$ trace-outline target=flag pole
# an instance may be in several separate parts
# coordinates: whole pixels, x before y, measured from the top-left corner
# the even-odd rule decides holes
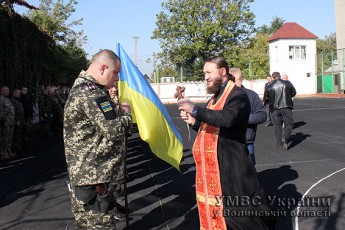
[[[124,191],[125,205],[124,210],[125,208],[126,223],[126,227],[125,229],[129,230],[129,215],[128,200],[127,181],[128,176],[127,171],[127,163],[126,165],[128,150],[128,137],[132,136],[130,131],[126,134],[125,141],[125,155],[123,159],[124,172],[123,173],[123,179]],[[111,96],[113,95],[110,95],[113,101],[115,106],[119,106],[120,105],[120,101],[118,89],[118,83],[116,82],[117,83],[113,86],[115,87],[114,97]]]
[[[128,145],[128,135],[126,138],[126,155],[124,161],[124,185],[125,201],[125,207],[126,223],[126,230],[129,230],[129,216],[128,199],[127,182],[128,175],[127,172],[126,162]]]

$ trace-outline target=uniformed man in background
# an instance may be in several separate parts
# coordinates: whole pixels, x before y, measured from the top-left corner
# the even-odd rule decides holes
[[[122,103],[116,108],[107,91],[114,86],[114,83],[119,80],[118,75],[121,69],[121,62],[117,55],[113,52],[109,50],[101,50],[93,56],[91,64],[86,71],[82,71],[72,87],[69,93],[64,112],[64,136],[65,152],[69,176],[71,183],[71,195],[72,211],[74,215],[77,228],[82,229],[115,229],[114,212],[115,208],[116,192],[114,193],[116,182],[121,179],[124,165],[121,158],[126,150],[126,136],[132,125],[132,119],[128,103]]]
[[[0,90],[1,91],[0,100],[0,111],[1,109],[0,116],[0,124],[1,128],[0,139],[0,152],[1,160],[7,160],[16,156],[11,152],[11,147],[13,135],[13,129],[15,121],[14,112],[14,108],[8,97],[9,95],[9,88],[6,86],[2,86]]]
[[[20,102],[22,103],[24,110],[24,122],[22,126],[22,136],[23,148],[26,149],[29,147],[30,135],[30,134],[32,123],[33,113],[34,115],[33,105],[28,94],[28,89],[26,86],[22,86],[20,93]]]
[[[41,123],[44,134],[45,137],[49,137],[51,129],[51,124],[53,113],[53,109],[52,100],[51,100],[49,95],[48,94],[49,90],[48,88],[44,88],[42,91],[42,93],[39,98],[38,101],[39,112],[40,122]]]
[[[23,149],[23,142],[22,138],[23,134],[22,135],[25,117],[24,114],[24,109],[23,105],[20,101],[20,96],[21,94],[20,89],[16,88],[12,90],[12,96],[10,100],[14,108],[15,120],[15,122],[13,134],[12,146],[11,148],[13,153],[18,156],[18,155],[22,153]]]

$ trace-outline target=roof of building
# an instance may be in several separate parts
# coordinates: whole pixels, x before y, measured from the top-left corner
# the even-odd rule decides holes
[[[298,24],[294,22],[288,22],[284,24],[283,24],[274,34],[269,37],[269,41],[271,41],[279,39],[314,39],[318,38],[317,36],[309,31]]]

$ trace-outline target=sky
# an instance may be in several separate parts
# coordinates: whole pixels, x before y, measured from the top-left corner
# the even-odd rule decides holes
[[[144,74],[151,76],[153,69],[153,62],[148,63],[147,60],[153,58],[154,53],[160,52],[159,42],[151,39],[153,31],[156,27],[156,16],[162,10],[161,6],[162,0],[99,0],[95,1],[85,0],[79,0],[77,5],[75,6],[76,10],[70,18],[72,20],[83,18],[83,25],[75,30],[83,29],[84,33],[88,38],[88,42],[84,47],[89,57],[101,49],[108,49],[115,50],[115,44],[119,42],[128,55],[134,61],[135,45],[136,43],[136,59],[139,70]],[[285,20],[285,22],[295,22],[316,35],[320,38],[323,39],[335,30],[334,1],[330,0],[256,0],[249,5],[251,9],[256,16],[256,27],[270,24],[274,17],[279,17]],[[39,5],[40,0],[27,0],[28,3],[35,6]],[[26,8],[19,6],[14,9],[19,13],[26,11]]]

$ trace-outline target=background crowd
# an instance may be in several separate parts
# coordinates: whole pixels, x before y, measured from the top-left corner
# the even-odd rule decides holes
[[[20,88],[15,88],[11,89],[7,86],[1,86],[0,89],[1,93],[0,98],[0,157],[1,161],[13,159],[24,153],[24,151],[30,148],[30,137],[33,123],[40,123],[44,137],[50,137],[53,133],[57,133],[61,138],[62,136],[63,111],[65,103],[67,99],[69,91],[69,87],[63,87],[53,86],[43,87],[37,99],[33,100],[27,86],[23,86]]]

